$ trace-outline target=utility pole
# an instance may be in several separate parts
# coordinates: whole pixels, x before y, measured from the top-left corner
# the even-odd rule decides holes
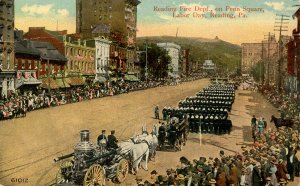
[[[278,24],[273,27],[275,27],[274,31],[279,31],[279,50],[278,69],[278,76],[277,81],[278,91],[281,92],[282,82],[281,66],[283,62],[283,49],[284,51],[282,36],[282,32],[287,31],[288,26],[284,24],[288,24],[289,16],[281,14],[282,15],[276,15],[278,18],[275,19],[275,24]]]
[[[266,34],[265,37],[267,37],[268,44],[267,47],[267,65],[266,63],[267,76],[266,85],[269,86],[270,80],[270,48],[271,36],[275,37],[274,36],[276,35],[273,34],[271,35],[270,31],[267,36]]]
[[[260,73],[259,71],[260,75],[260,84],[263,85],[264,83],[264,78],[262,77],[263,75],[262,70],[263,70],[262,66],[263,68],[264,58],[264,41],[262,41],[261,44],[262,44],[262,48],[260,49],[262,49],[261,54],[261,58],[260,69]]]
[[[146,43],[146,58],[145,71],[145,78],[147,83],[148,77],[148,42],[146,41],[145,45]]]

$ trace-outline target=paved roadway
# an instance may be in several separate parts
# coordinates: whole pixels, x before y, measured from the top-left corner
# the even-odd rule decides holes
[[[21,178],[28,179],[28,183],[23,185],[37,186],[46,185],[52,182],[57,171],[57,166],[53,161],[53,157],[73,151],[73,146],[79,141],[79,131],[83,129],[89,129],[91,132],[91,140],[95,142],[102,129],[110,130],[115,128],[117,137],[122,138],[128,138],[135,133],[140,133],[142,124],[147,124],[152,125],[155,121],[153,118],[153,109],[156,104],[160,106],[168,105],[173,106],[177,105],[179,100],[191,96],[209,84],[209,79],[196,80],[198,81],[184,83],[178,86],[159,87],[116,96],[66,105],[54,108],[45,109],[28,113],[26,118],[22,118],[4,121],[0,121],[0,184],[7,185],[16,185],[10,181],[15,178]]]
[[[19,185],[28,185],[33,186],[48,185],[53,182],[58,166],[53,162],[53,158],[61,154],[72,152],[72,148],[79,140],[79,131],[83,129],[90,129],[92,141],[95,141],[98,135],[102,129],[116,129],[116,133],[119,138],[126,139],[136,133],[140,133],[142,124],[148,124],[148,128],[156,122],[153,118],[153,108],[157,103],[161,108],[164,106],[176,106],[179,100],[183,99],[188,96],[192,96],[210,83],[207,79],[203,79],[192,82],[184,83],[178,86],[161,87],[110,97],[47,109],[42,110],[29,113],[26,118],[11,120],[0,123],[0,183],[7,185],[16,185],[11,182],[11,178],[28,178],[28,183]],[[167,168],[175,168],[179,163],[179,157],[184,156],[191,160],[197,159],[201,156],[210,157],[208,156],[217,157],[221,149],[230,154],[240,150],[240,146],[235,144],[243,141],[252,142],[250,131],[250,120],[253,113],[258,117],[263,116],[268,122],[271,115],[278,111],[264,100],[259,94],[248,91],[238,90],[236,93],[236,99],[230,117],[233,122],[233,130],[231,135],[224,135],[220,136],[208,134],[201,136],[201,143],[199,134],[190,134],[188,143],[181,152],[158,152],[155,162],[151,161],[148,165],[149,171],[140,170],[137,174],[149,180],[151,170],[155,169],[159,174],[164,174]],[[136,177],[130,174],[123,185],[135,185],[134,178]],[[298,181],[288,185],[296,186]],[[273,127],[273,124],[269,124],[268,127]],[[114,185],[108,182],[107,186]]]

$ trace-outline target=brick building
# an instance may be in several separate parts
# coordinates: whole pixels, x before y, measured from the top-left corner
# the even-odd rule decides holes
[[[274,84],[276,81],[276,75],[278,59],[278,43],[275,38],[275,36],[271,36],[269,39],[260,43],[242,43],[242,61],[241,68],[243,73],[248,73],[250,74],[252,69],[254,68],[257,63],[262,62],[264,71],[261,73],[265,84]]]
[[[292,17],[296,18],[298,23],[296,28],[292,31],[293,36],[290,40],[286,45],[287,49],[287,71],[288,77],[286,83],[287,87],[286,85],[287,90],[293,93],[296,92],[300,93],[300,49],[300,9],[298,9]]]
[[[189,76],[191,71],[191,67],[189,59],[189,49],[183,49],[181,53],[182,58],[181,63],[181,74],[184,76]]]
[[[137,68],[135,67],[136,57],[136,47],[137,5],[141,2],[137,0],[105,0],[101,1],[91,0],[76,0],[76,31],[82,39],[89,39],[99,37],[104,37],[111,41],[109,60],[109,66],[111,71],[113,72],[112,76],[119,77],[128,72],[131,73],[135,73]]]
[[[36,90],[38,85],[42,84],[40,83],[42,82],[38,80],[38,75],[40,64],[41,56],[41,52],[35,48],[33,46],[31,41],[29,40],[23,40],[23,31],[15,31],[15,41],[14,45],[15,51],[15,63],[17,76],[15,89],[19,89],[22,93],[25,91],[29,91]]]
[[[68,35],[66,30],[60,31],[54,31],[46,30],[45,27],[30,27],[28,32],[24,34],[24,37],[33,41],[39,41],[48,42],[52,44],[59,52],[65,56],[68,60],[64,69],[68,72],[73,72],[81,73],[85,76],[95,76],[95,47],[94,40],[81,40],[79,34],[70,34]]]
[[[0,3],[0,21],[1,19],[0,26],[0,54],[1,52],[0,59],[0,89],[1,95],[5,95],[6,98],[12,92],[15,90],[15,82],[16,74],[14,68],[14,0],[1,0]]]
[[[75,37],[72,35],[64,35],[63,38],[65,52],[64,54],[65,56],[68,60],[67,64],[66,69],[67,72],[80,73],[90,82],[95,78],[95,44],[94,40],[90,40],[88,41],[84,40],[82,41],[79,37]]]

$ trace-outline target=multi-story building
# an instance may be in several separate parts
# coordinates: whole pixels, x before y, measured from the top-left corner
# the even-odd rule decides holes
[[[264,71],[260,73],[263,77],[263,79],[265,84],[274,84],[276,81],[276,69],[278,61],[278,43],[275,38],[275,36],[271,36],[268,40],[263,41],[260,43],[242,43],[242,65],[241,63],[243,73],[250,73],[257,63],[262,62]]]
[[[110,51],[110,47],[111,41],[108,40],[103,37],[102,38],[98,37],[96,38],[95,39],[95,48],[96,46],[95,58],[96,62],[95,63],[96,75],[95,80],[98,81],[102,82],[106,81],[109,76],[109,67]]]
[[[190,72],[190,68],[191,64],[190,66],[189,55],[189,49],[183,49],[181,55],[182,55],[181,66],[181,72],[183,76],[189,76]]]
[[[0,86],[1,96],[5,94],[5,97],[9,96],[15,89],[15,80],[16,76],[14,64],[14,0],[1,0],[0,3],[0,21],[1,19],[0,26],[0,70]]]
[[[37,86],[41,84],[41,81],[38,80],[38,74],[40,65],[41,57],[41,52],[35,48],[33,46],[32,41],[28,40],[23,40],[23,31],[15,31],[15,41],[14,45],[15,51],[15,63],[17,76],[15,89],[19,89],[21,93],[28,91],[30,91],[37,90]]]
[[[107,36],[111,33],[112,7],[113,5],[112,0],[101,0],[103,1],[95,0],[76,0],[76,33],[80,33],[81,38],[92,38],[100,36]]]
[[[166,42],[168,43],[157,43],[158,46],[164,49],[168,52],[168,54],[171,58],[171,63],[170,65],[172,73],[174,76],[178,76],[179,74],[179,63],[180,58],[179,56],[181,48],[180,46],[174,43],[170,43]]]
[[[216,69],[216,65],[214,64],[212,60],[205,60],[202,66],[202,69],[206,71],[214,71]]]
[[[30,27],[28,32],[24,34],[24,38],[26,38],[35,41],[39,41],[48,42],[52,44],[56,49],[68,59],[68,61],[64,70],[72,74],[76,73],[80,73],[87,77],[95,78],[95,45],[94,40],[81,40],[79,36],[75,34],[68,35],[66,30],[60,31],[54,31],[46,30],[45,27]]]
[[[129,72],[135,72],[136,50],[137,5],[141,2],[137,0],[104,0],[100,1],[94,0],[76,0],[76,32],[84,39],[89,39],[97,37],[104,37],[111,41],[109,64],[113,72],[112,76],[119,77],[123,74]]]
[[[292,31],[293,36],[287,44],[287,73],[288,75],[286,83],[286,87],[288,91],[294,93],[298,93],[299,95],[300,89],[300,54],[299,50],[300,44],[300,9],[299,9],[294,13],[293,17],[297,18],[297,27]]]
[[[95,42],[92,40],[87,41],[85,40],[82,41],[79,37],[75,37],[74,35],[64,35],[63,38],[65,52],[64,54],[65,56],[68,60],[66,68],[66,71],[70,73],[81,73],[86,79],[89,83],[93,83],[92,82],[95,77]]]

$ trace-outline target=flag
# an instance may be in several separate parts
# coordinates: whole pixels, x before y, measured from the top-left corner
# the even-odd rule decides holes
[[[294,75],[294,58],[295,50],[294,52],[295,48],[294,41],[291,41],[287,43],[287,59],[288,57],[287,62],[288,62],[287,65],[288,74],[290,75]]]

